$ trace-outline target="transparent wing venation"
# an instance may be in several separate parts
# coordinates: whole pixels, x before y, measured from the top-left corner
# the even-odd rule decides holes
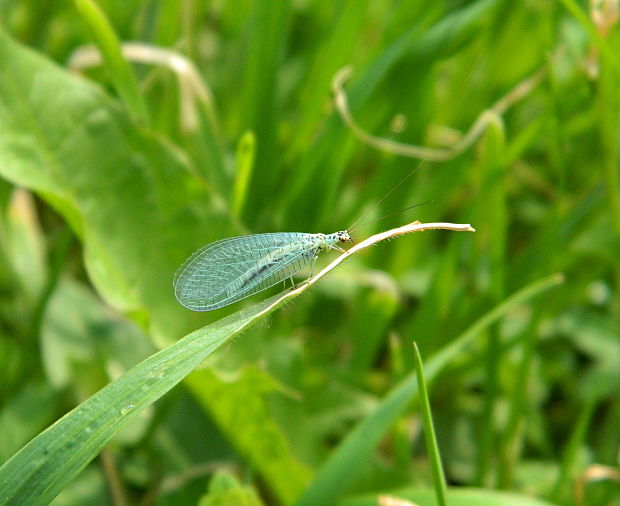
[[[243,236],[224,239],[208,245],[194,253],[181,267],[175,276],[174,282],[175,294],[180,303],[189,309],[196,311],[208,311],[228,305],[250,296],[289,278],[302,269],[314,258],[321,243],[321,234],[293,233],[274,233]]]

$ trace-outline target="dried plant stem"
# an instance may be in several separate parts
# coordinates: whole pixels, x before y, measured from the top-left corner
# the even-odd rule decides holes
[[[333,78],[332,84],[335,106],[344,123],[354,132],[357,137],[365,143],[378,149],[403,156],[431,161],[444,161],[449,160],[459,155],[467,149],[479,138],[490,123],[503,114],[511,106],[529,94],[539,84],[545,72],[544,68],[533,75],[517,84],[512,90],[501,98],[491,107],[481,112],[476,120],[464,136],[451,147],[444,149],[431,148],[407,144],[375,136],[362,129],[355,121],[350,110],[347,97],[343,87],[344,82],[351,76],[352,72],[351,66],[347,66],[338,71]]]
[[[196,102],[202,103],[210,120],[216,128],[216,119],[213,94],[208,86],[201,77],[200,73],[191,60],[178,51],[146,44],[134,42],[126,42],[121,45],[122,54],[128,61],[155,65],[167,68],[178,77],[182,127],[185,132],[194,132],[201,126],[197,114]],[[88,45],[78,48],[71,56],[68,62],[69,69],[83,69],[100,65],[102,61],[102,56],[96,47]]]

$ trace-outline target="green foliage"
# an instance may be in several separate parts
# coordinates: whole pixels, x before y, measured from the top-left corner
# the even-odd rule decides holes
[[[447,504],[579,504],[575,489],[592,505],[620,503],[617,482],[620,412],[620,262],[620,33],[617,23],[604,30],[575,2],[498,2],[345,1],[127,2],[80,0],[65,4],[6,1],[0,7],[0,459],[0,504],[152,503],[157,504],[376,504],[379,495],[433,505],[437,459],[426,455],[411,341],[415,340],[423,357],[435,438],[448,484]],[[175,269],[195,250],[211,241],[238,234],[277,231],[334,232],[362,217],[354,239],[410,221],[472,223],[476,234],[432,231],[405,237],[356,255],[282,310],[263,314],[276,290],[212,313],[192,314],[175,301],[171,285]],[[539,83],[499,114],[495,109],[483,134],[462,155],[442,163],[425,163],[386,200],[372,207],[420,162],[365,145],[336,114],[329,89],[334,74],[347,64],[354,69],[345,91],[356,123],[377,137],[434,148],[453,146],[484,111],[533,74],[542,76]],[[102,53],[101,65],[74,71],[77,50],[93,43]],[[607,479],[588,481],[586,471],[595,464],[608,471]],[[376,222],[379,217],[428,199],[432,203]],[[142,56],[126,52],[126,40],[144,43]]]
[[[208,495],[199,502],[199,506],[261,506],[262,503],[254,490],[250,487],[241,485],[231,474],[224,472],[217,472],[210,482]]]

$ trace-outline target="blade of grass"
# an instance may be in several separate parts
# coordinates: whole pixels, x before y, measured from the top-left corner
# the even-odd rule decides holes
[[[325,104],[329,98],[330,80],[334,72],[348,61],[356,50],[359,39],[359,32],[363,28],[368,6],[368,0],[347,0],[340,5],[333,3],[336,16],[328,34],[325,34],[324,41],[316,58],[304,87],[302,107],[299,120],[296,127],[295,136],[289,148],[288,159],[293,159],[306,149],[312,137],[312,133],[324,112]]]
[[[565,449],[557,479],[550,494],[550,500],[557,504],[564,504],[571,501],[571,485],[575,478],[577,467],[579,464],[580,449],[584,443],[588,428],[589,427],[597,404],[594,400],[590,400],[584,407],[576,423]]]
[[[291,15],[291,3],[283,0],[273,0],[268,2],[259,2],[254,4],[248,27],[249,33],[246,50],[247,57],[244,63],[244,73],[241,92],[241,131],[252,130],[258,140],[256,150],[254,177],[252,181],[253,194],[257,200],[272,191],[280,173],[279,168],[280,164],[277,137],[278,104],[276,100],[277,78],[278,70],[283,54],[282,48],[287,46],[287,39]]]
[[[618,118],[618,80],[614,80],[614,74],[606,69],[602,69],[597,98],[600,119],[599,123],[600,127],[601,142],[603,149],[603,172],[605,180],[605,186],[608,194],[610,214],[615,232],[620,234],[620,179],[617,160],[619,151],[617,130]]]
[[[502,161],[505,150],[504,126],[500,117],[492,114],[483,144],[483,153],[480,160],[481,186],[478,200],[481,204],[478,211],[480,219],[487,222],[485,230],[488,234],[478,236],[479,242],[480,260],[489,279],[489,293],[492,301],[497,303],[503,298],[505,281],[505,252],[506,224],[505,167]],[[481,417],[482,428],[480,435],[478,459],[476,473],[476,484],[481,485],[486,483],[496,442],[495,413],[499,392],[499,374],[501,359],[501,347],[498,327],[494,325],[489,330],[485,355],[485,377],[484,382],[485,394]]]
[[[556,286],[564,282],[564,274],[556,273],[528,284],[513,295],[509,297],[479,319],[456,339],[433,356],[431,360],[427,362],[427,371],[426,378],[436,375],[435,369],[443,369],[448,361],[454,356],[454,349],[461,350],[467,342],[471,341],[472,337],[479,334],[515,306],[519,305],[543,292]]]
[[[447,489],[445,478],[433,423],[429,399],[425,381],[422,360],[416,343],[414,341],[413,345],[415,358],[414,362],[420,400],[419,404],[423,420],[424,432],[425,438],[433,479],[433,484],[438,506],[445,506]]]
[[[608,200],[609,214],[611,218],[611,224],[616,234],[620,234],[620,172],[618,168],[618,162],[620,150],[618,131],[620,96],[617,91],[620,83],[620,73],[618,69],[618,60],[604,53],[600,63],[600,73],[597,90],[597,107],[599,116],[600,136],[600,141],[602,153],[602,168]],[[620,286],[620,268],[617,263],[614,270],[616,286]],[[620,307],[620,295],[616,289],[616,307]]]
[[[527,421],[527,407],[528,386],[530,375],[535,357],[537,333],[535,331],[536,325],[532,323],[528,328],[521,343],[522,351],[516,379],[510,396],[510,402],[507,420],[507,426],[501,435],[501,439],[499,455],[498,484],[501,488],[509,489],[513,487],[514,476],[518,465],[521,446],[521,440],[524,426]],[[534,318],[533,322],[538,323],[539,318]]]
[[[117,91],[134,118],[144,124],[148,124],[148,112],[135,76],[128,62],[123,56],[120,42],[113,29],[100,8],[93,0],[74,0],[76,8],[81,15],[103,56],[104,64]]]
[[[241,220],[243,211],[247,196],[247,191],[251,178],[254,165],[256,144],[254,133],[251,131],[246,131],[240,139],[237,149],[236,158],[236,170],[233,188],[232,199],[232,214],[237,220]]]
[[[446,223],[413,223],[375,235],[361,242],[342,254],[315,276],[295,289],[240,311],[189,334],[169,347],[144,360],[118,379],[92,396],[36,437],[0,467],[0,504],[42,504],[50,501],[101,451],[106,443],[116,432],[182,380],[198,365],[222,345],[258,320],[274,311],[289,300],[300,295],[354,253],[383,241],[413,232],[436,229],[460,231],[473,231],[471,226]]]
[[[134,367],[116,381],[108,385],[74,409],[27,444],[0,468],[0,504],[45,504],[52,500],[102,449],[108,440],[120,429],[147,407],[177,384],[198,365],[218,348],[271,309],[272,300],[268,300],[189,334],[171,346],[151,356]]]
[[[368,460],[380,440],[406,408],[417,391],[417,380],[414,373],[410,373],[407,377],[391,390],[378,407],[356,426],[342,442],[318,472],[310,486],[297,502],[295,506],[312,506],[318,504],[333,504],[355,477],[355,470]],[[457,338],[434,355],[426,364],[425,375],[430,384],[445,369],[448,364],[479,336],[481,332],[497,321],[511,309],[563,282],[563,275],[555,274],[530,284],[515,293],[478,320]]]

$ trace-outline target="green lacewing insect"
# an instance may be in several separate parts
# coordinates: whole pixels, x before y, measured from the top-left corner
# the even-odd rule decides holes
[[[361,217],[349,229],[330,234],[312,233],[268,233],[242,236],[224,239],[207,245],[190,256],[175,274],[173,284],[176,298],[185,307],[194,311],[211,311],[247,298],[291,277],[316,259],[320,252],[330,249],[345,251],[338,244],[352,242],[349,231],[360,221]],[[373,208],[374,209],[410,177],[421,166],[419,165],[387,193]]]
[[[320,252],[329,249],[337,249],[343,251],[337,244],[353,241],[347,231],[341,231],[330,234],[292,233],[267,233],[228,238],[210,244],[199,250],[186,260],[175,276],[173,283],[177,300],[188,309],[196,311],[210,311],[236,302],[268,288],[291,277],[317,258]]]

